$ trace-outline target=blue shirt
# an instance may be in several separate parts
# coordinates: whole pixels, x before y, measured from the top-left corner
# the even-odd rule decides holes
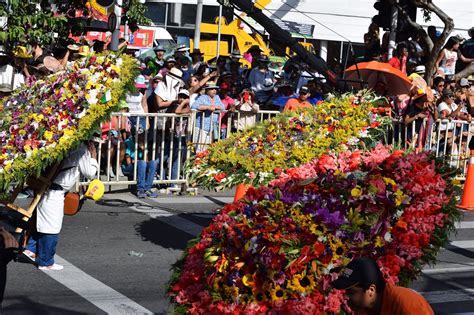
[[[202,129],[206,131],[211,131],[211,115],[212,117],[212,122],[213,128],[218,128],[219,122],[220,112],[215,112],[208,110],[204,111],[198,111],[196,114],[196,126],[198,129]],[[217,94],[214,98],[214,103],[212,103],[211,98],[207,95],[200,95],[191,106],[191,110],[199,110],[199,106],[210,106],[214,105],[216,108],[220,108],[221,112],[225,111],[225,108],[219,96]],[[204,114],[204,119],[202,118]]]

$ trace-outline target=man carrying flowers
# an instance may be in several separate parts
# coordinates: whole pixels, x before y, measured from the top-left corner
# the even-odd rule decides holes
[[[66,159],[62,162],[61,167],[37,207],[37,214],[36,231],[30,238],[27,245],[27,249],[23,253],[30,259],[36,262],[40,270],[50,271],[55,270],[61,270],[65,267],[54,262],[54,257],[59,234],[61,230],[64,213],[64,202],[66,192],[72,189],[81,175],[91,180],[95,177],[98,171],[97,153],[95,145],[91,140],[86,144],[81,144],[76,150],[72,151]]]

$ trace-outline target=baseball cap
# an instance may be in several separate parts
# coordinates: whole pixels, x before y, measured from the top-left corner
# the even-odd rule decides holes
[[[301,87],[299,91],[300,94],[306,94],[310,93],[310,92],[309,88],[305,85]]]
[[[180,89],[178,93],[178,95],[187,95],[185,96],[189,97],[189,91],[186,89]]]
[[[461,87],[469,87],[470,85],[469,81],[467,81],[469,80],[465,78],[461,78],[460,83],[459,83]]]
[[[373,259],[365,257],[361,257],[353,260],[340,272],[338,278],[332,282],[332,286],[337,289],[344,290],[359,284],[362,286],[373,284],[377,284],[383,277],[381,273],[380,269],[377,264]]]

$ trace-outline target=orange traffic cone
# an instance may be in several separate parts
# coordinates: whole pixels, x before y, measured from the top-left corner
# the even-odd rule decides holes
[[[461,202],[457,207],[465,210],[469,210],[474,211],[474,150],[471,150],[471,153],[468,165],[467,173],[464,188],[463,194]]]
[[[246,194],[248,190],[251,186],[252,185],[246,184],[241,184],[237,185],[234,198],[234,202],[238,201],[244,197],[245,197]]]

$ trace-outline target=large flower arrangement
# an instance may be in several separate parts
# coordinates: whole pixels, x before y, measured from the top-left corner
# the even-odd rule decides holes
[[[207,188],[221,188],[230,187],[243,183],[248,183],[256,186],[267,183],[276,178],[281,170],[305,164],[329,150],[333,152],[341,152],[351,148],[369,147],[382,138],[391,119],[375,111],[374,101],[376,100],[372,94],[364,92],[358,95],[347,94],[319,104],[313,108],[295,112],[283,113],[270,120],[262,122],[254,127],[232,135],[227,139],[213,144],[205,151],[199,152],[189,160],[186,168],[191,184]]]
[[[76,146],[82,141],[88,139],[93,131],[97,128],[100,122],[106,119],[115,108],[119,100],[129,88],[133,86],[133,81],[137,71],[136,61],[132,57],[110,54],[105,56],[95,55],[77,60],[64,71],[58,72],[50,75],[30,86],[25,86],[0,103],[0,198],[7,197],[9,185],[13,182],[22,182],[30,175],[37,175],[49,165],[56,161],[61,160],[68,151]]]
[[[406,285],[419,274],[423,264],[435,261],[435,257],[459,215],[453,196],[454,191],[447,168],[441,162],[426,154],[405,154],[401,151],[390,152],[388,147],[379,145],[365,153],[358,151],[326,154],[303,166],[286,170],[267,187],[249,190],[246,200],[225,206],[213,221],[189,247],[183,259],[176,267],[169,291],[177,310],[194,314],[208,313],[227,314],[263,314],[270,311],[285,314],[342,314],[351,312],[340,290],[331,289],[330,282],[336,278],[334,268],[346,265],[352,257],[367,256],[375,258],[388,282]]]

